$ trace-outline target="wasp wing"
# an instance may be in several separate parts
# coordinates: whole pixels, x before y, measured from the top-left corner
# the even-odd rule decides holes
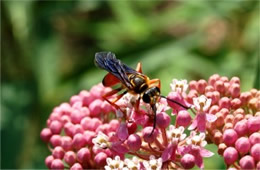
[[[133,89],[133,87],[129,80],[128,75],[129,73],[134,74],[140,74],[135,70],[122,63],[121,62],[121,61],[116,58],[115,54],[114,54],[110,52],[100,52],[95,54],[95,64],[99,67],[105,70],[106,70],[120,80],[127,88],[132,89]]]

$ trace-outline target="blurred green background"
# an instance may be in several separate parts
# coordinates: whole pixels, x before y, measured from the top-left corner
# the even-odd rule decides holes
[[[38,136],[53,108],[61,103],[69,100],[70,96],[76,94],[81,90],[90,88],[101,81],[106,72],[95,67],[93,61],[95,53],[101,51],[112,51],[125,63],[133,67],[140,61],[143,63],[143,72],[153,78],[160,78],[162,82],[162,92],[165,96],[170,90],[169,84],[173,78],[193,80],[204,79],[215,73],[225,76],[240,76],[243,92],[253,87],[259,88],[259,9],[259,1],[247,0],[241,1],[237,0],[221,1],[216,0],[200,1],[98,1],[91,0],[59,1],[13,1],[1,1],[1,70],[2,74],[1,79],[1,168],[30,168],[34,169],[45,168],[44,161],[45,157],[50,154],[47,148]],[[206,159],[206,169],[224,169],[222,157],[214,156],[214,158]],[[217,147],[209,146],[215,151]]]

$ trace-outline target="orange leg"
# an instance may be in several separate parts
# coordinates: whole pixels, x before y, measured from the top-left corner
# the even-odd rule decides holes
[[[124,94],[124,93],[121,94],[117,96],[116,97],[113,101],[111,101],[107,98],[117,93],[122,90],[122,87],[120,87],[118,88],[113,90],[109,92],[103,96],[102,96],[105,101],[106,99],[106,101],[117,109],[120,109],[118,105],[115,104],[115,102],[119,100]]]
[[[142,64],[139,62],[137,65],[136,70],[137,72],[142,73]]]
[[[153,80],[149,80],[149,84],[156,84],[156,85],[160,90],[161,86],[161,83],[159,79],[151,79]]]

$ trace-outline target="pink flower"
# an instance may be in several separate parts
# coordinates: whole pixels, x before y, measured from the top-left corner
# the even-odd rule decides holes
[[[204,139],[205,139],[205,133],[201,133],[198,135],[196,135],[196,132],[192,131],[190,136],[188,137],[187,141],[186,141],[188,145],[183,146],[178,148],[178,152],[182,155],[189,154],[193,155],[195,158],[195,163],[198,167],[203,169],[204,167],[203,161],[203,157],[210,157],[214,155],[215,154],[209,151],[204,148],[205,147],[207,143]]]
[[[209,108],[211,104],[211,99],[208,99],[206,96],[202,95],[201,96],[193,99],[193,101],[195,108],[197,112],[197,114],[191,125],[191,126],[187,129],[192,130],[196,128],[201,132],[205,132],[206,126],[206,121],[210,122],[214,122],[217,118],[215,115],[207,113],[206,112]]]

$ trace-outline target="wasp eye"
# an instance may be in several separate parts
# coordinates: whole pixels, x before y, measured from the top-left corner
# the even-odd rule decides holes
[[[150,103],[150,96],[146,93],[144,93],[142,98],[145,103]]]

